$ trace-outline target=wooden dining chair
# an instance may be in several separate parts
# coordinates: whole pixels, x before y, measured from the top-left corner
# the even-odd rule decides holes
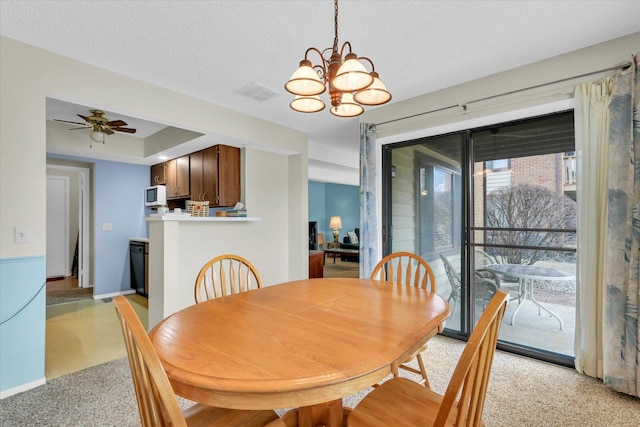
[[[230,254],[225,254],[216,257],[210,260],[203,266],[198,275],[195,284],[195,299],[197,303],[215,298],[247,291],[251,289],[262,288],[263,286],[261,278],[257,270],[251,262],[241,256]]]
[[[500,327],[508,301],[508,294],[504,291],[498,291],[491,300],[479,320],[457,364],[444,395],[436,393],[404,378],[392,378],[367,395],[353,410],[348,418],[348,427],[373,427],[406,425],[417,426],[483,426],[482,416],[490,372],[495,352]]]
[[[378,262],[372,271],[370,278],[373,280],[380,280],[394,283],[398,285],[408,285],[428,290],[435,293],[436,287],[435,276],[430,266],[424,259],[410,252],[397,252],[388,255]],[[421,376],[420,383],[426,387],[431,388],[422,356],[422,354],[427,348],[426,344],[401,363],[398,367],[407,371]],[[418,361],[419,370],[407,364],[414,358]],[[436,330],[427,338],[430,339],[443,329],[444,325],[442,325]],[[399,376],[396,370],[395,376]]]
[[[171,426],[244,426],[250,425],[263,426],[279,417],[274,411],[268,410],[255,411],[220,408],[197,404],[190,407],[183,412],[179,405],[168,378],[151,342],[143,326],[129,301],[123,296],[118,296],[113,300],[123,334],[130,365],[142,427]]]

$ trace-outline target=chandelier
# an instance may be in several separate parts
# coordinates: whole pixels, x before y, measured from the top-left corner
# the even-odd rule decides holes
[[[322,51],[314,47],[308,48],[299,67],[285,85],[286,90],[296,96],[289,106],[298,112],[311,113],[320,111],[325,108],[325,104],[318,96],[328,90],[332,106],[330,110],[332,114],[341,117],[356,117],[364,112],[363,105],[372,106],[384,104],[390,100],[391,96],[375,71],[373,62],[369,58],[359,57],[351,51],[351,44],[347,40],[338,51],[338,0],[334,0],[334,24],[335,32],[333,46]],[[306,58],[310,52],[316,52],[320,57],[320,64],[314,65]],[[369,62],[371,69],[370,73],[361,61]],[[348,52],[343,58],[343,54],[348,47]]]

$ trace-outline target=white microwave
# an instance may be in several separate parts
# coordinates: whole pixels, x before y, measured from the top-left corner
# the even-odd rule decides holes
[[[166,206],[167,203],[166,198],[166,187],[163,185],[157,185],[145,188],[145,206],[151,207]]]

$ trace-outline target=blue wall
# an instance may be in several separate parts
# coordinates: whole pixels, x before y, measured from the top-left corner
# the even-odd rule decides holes
[[[309,181],[308,186],[309,208],[309,221],[318,221],[318,232],[324,234],[326,242],[333,240],[333,231],[329,227],[329,223],[331,216],[340,216],[343,227],[339,230],[340,234],[340,241],[342,242],[348,231],[352,231],[356,228],[360,228],[360,208],[359,187],[355,186],[329,183],[324,183],[313,181]]]
[[[148,228],[144,219],[149,213],[144,206],[143,200],[144,188],[149,185],[150,170],[149,166],[64,156],[49,156],[53,157],[80,161],[94,164],[94,173],[92,177],[94,216],[94,240],[92,249],[94,256],[94,295],[106,295],[130,290],[129,261],[129,239],[133,237],[148,237]],[[106,223],[112,223],[112,231],[103,231],[102,226]]]
[[[0,392],[30,384],[35,386],[45,382],[45,347],[46,295],[44,287],[46,282],[45,257],[41,256],[0,259]]]

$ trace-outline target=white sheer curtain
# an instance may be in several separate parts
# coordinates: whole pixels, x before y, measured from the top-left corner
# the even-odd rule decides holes
[[[577,370],[590,376],[599,378],[603,377],[602,359],[603,271],[606,206],[607,196],[606,186],[607,162],[598,160],[604,158],[608,147],[608,130],[609,116],[608,107],[610,102],[612,80],[609,78],[603,81],[578,85],[575,90],[575,131],[577,166],[577,199],[578,207],[577,230],[578,247],[577,274],[575,350],[575,365]]]

